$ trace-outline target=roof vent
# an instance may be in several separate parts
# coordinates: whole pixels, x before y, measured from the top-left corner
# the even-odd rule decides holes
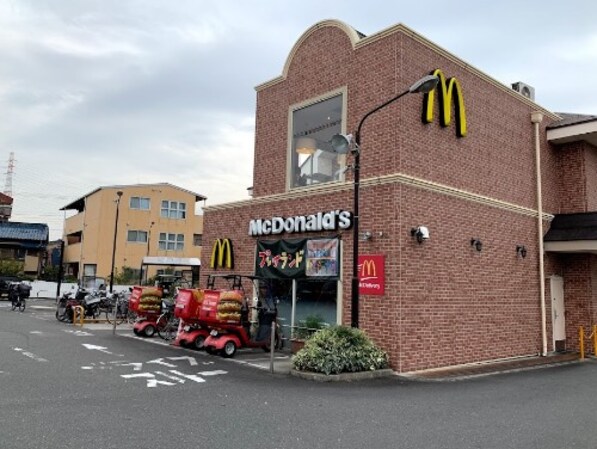
[[[517,92],[526,97],[534,101],[535,97],[535,89],[529,85],[522,82],[517,82],[512,84],[512,89]]]

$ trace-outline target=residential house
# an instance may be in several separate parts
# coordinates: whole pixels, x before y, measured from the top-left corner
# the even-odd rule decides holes
[[[49,236],[49,229],[47,224],[0,221],[0,259],[4,260],[17,261],[23,263],[23,273],[27,275],[38,276],[42,272],[46,254],[46,248]]]

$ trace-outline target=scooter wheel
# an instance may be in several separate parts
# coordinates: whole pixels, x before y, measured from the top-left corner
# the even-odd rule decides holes
[[[197,350],[205,349],[204,348],[205,336],[201,335],[199,335],[194,339],[193,344],[193,348]]]
[[[230,358],[234,356],[236,352],[237,348],[235,343],[231,340],[227,341],[222,349],[221,353],[222,357],[226,358]]]
[[[156,332],[156,330],[155,326],[151,325],[147,325],[143,330],[143,336],[148,338],[153,337]]]

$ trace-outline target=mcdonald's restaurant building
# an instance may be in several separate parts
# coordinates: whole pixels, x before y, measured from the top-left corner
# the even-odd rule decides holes
[[[506,358],[578,350],[578,329],[597,322],[597,117],[552,112],[533,102],[533,88],[523,83],[506,86],[401,24],[367,37],[338,20],[318,22],[302,34],[290,52],[279,76],[257,87],[256,126],[252,196],[246,200],[207,207],[204,212],[204,245],[213,247],[211,266],[204,264],[203,273],[255,274],[273,278],[283,324],[294,325],[309,315],[319,315],[329,323],[351,325],[355,187],[355,144],[343,153],[331,145],[332,135],[353,133],[361,125],[359,137],[358,229],[359,327],[389,353],[393,370],[403,372]],[[429,94],[408,94],[376,110],[425,75],[438,74],[440,82]]]

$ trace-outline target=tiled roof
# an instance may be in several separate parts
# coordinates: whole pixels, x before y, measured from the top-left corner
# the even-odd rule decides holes
[[[6,222],[0,222],[0,240],[18,240],[23,241],[27,240],[32,241],[48,241],[49,231],[47,224],[35,223],[30,223],[12,222],[8,221]]]
[[[594,121],[597,121],[597,116],[593,115],[580,114],[562,113],[556,113],[563,118],[561,120],[557,121],[549,125],[547,128],[550,129],[558,128],[573,125]]]
[[[597,240],[597,213],[593,212],[585,213],[559,214],[554,217],[549,230],[544,237],[545,242],[567,241],[588,240]]]

